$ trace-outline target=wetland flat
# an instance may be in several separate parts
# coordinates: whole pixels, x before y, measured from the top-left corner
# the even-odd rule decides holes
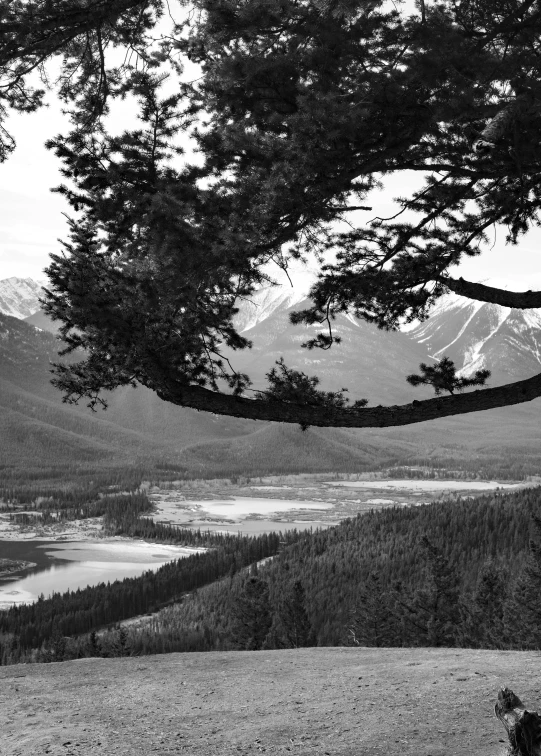
[[[254,484],[250,481],[243,484],[233,484],[225,480],[206,484],[179,483],[166,488],[153,487],[149,493],[155,509],[150,516],[156,521],[187,527],[253,534],[296,528],[301,529],[331,526],[348,517],[389,506],[411,506],[425,504],[453,493],[480,493],[498,489],[513,490],[525,485],[518,483],[502,483],[495,481],[428,479],[395,479],[379,478],[348,480],[333,480],[311,479],[306,476],[298,476],[297,480],[288,478],[287,482],[264,479]]]

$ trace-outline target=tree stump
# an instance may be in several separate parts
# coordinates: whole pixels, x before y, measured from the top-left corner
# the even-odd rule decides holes
[[[495,713],[506,729],[509,740],[509,747],[508,756],[541,756],[541,718],[537,712],[527,711],[520,699],[512,690],[502,687],[498,694],[498,700],[495,706]]]

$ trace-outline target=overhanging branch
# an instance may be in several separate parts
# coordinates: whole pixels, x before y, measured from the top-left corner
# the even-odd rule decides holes
[[[478,283],[469,282],[462,278],[456,279],[448,277],[442,277],[440,280],[445,286],[455,293],[471,299],[496,304],[507,307],[520,309],[541,308],[541,291],[516,292],[504,290]]]
[[[121,14],[137,7],[147,5],[147,0],[102,0],[88,5],[74,6],[67,3],[58,5],[52,13],[34,16],[25,8],[17,20],[0,23],[0,35],[4,38],[0,53],[0,65],[4,66],[15,60],[19,60],[28,56],[43,54],[52,55],[60,47],[76,37],[106,22],[113,23]]]
[[[541,373],[531,378],[498,387],[449,396],[417,401],[404,405],[356,409],[341,409],[302,405],[275,401],[252,400],[242,397],[211,391],[202,387],[179,384],[162,376],[147,383],[148,387],[154,389],[163,400],[182,406],[213,413],[255,420],[271,421],[325,427],[346,427],[357,428],[402,426],[450,416],[492,409],[527,402],[541,396]]]

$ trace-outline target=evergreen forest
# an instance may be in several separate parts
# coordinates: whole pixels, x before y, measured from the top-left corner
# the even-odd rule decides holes
[[[141,491],[100,498],[107,532],[194,547],[194,554],[139,577],[42,598],[36,603],[0,612],[0,657],[2,664],[55,661],[80,657],[196,651],[350,645],[373,646],[440,646],[507,649],[541,649],[541,488],[527,488],[514,493],[496,492],[473,499],[452,499],[415,507],[394,507],[361,515],[326,530],[269,534],[257,537],[213,534],[154,523],[145,515],[151,504]],[[134,616],[138,622],[121,624]]]

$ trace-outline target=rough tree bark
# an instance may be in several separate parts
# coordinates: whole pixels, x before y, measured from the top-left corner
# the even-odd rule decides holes
[[[500,141],[510,129],[513,123],[517,117],[528,109],[532,108],[533,102],[531,95],[526,93],[518,96],[510,102],[490,120],[473,147],[474,151],[483,155],[487,155],[495,149]]]
[[[499,692],[497,702],[495,706],[495,714],[505,727],[509,739],[508,756],[541,756],[541,718],[537,712],[532,712],[527,710],[520,699],[512,690],[502,687]]]
[[[273,401],[252,400],[247,398],[217,392],[201,387],[179,383],[169,377],[166,371],[159,372],[156,365],[150,365],[148,372],[157,376],[156,380],[146,382],[147,386],[156,392],[163,400],[177,405],[218,414],[257,420],[302,424],[311,426],[364,428],[402,426],[440,418],[498,408],[531,401],[541,395],[541,373],[525,380],[492,388],[413,402],[405,405],[382,406],[353,409],[341,409]]]
[[[517,292],[504,290],[478,283],[467,281],[462,278],[456,279],[447,276],[440,279],[445,286],[456,294],[475,300],[496,304],[506,307],[521,309],[541,308],[541,291],[535,291]]]

